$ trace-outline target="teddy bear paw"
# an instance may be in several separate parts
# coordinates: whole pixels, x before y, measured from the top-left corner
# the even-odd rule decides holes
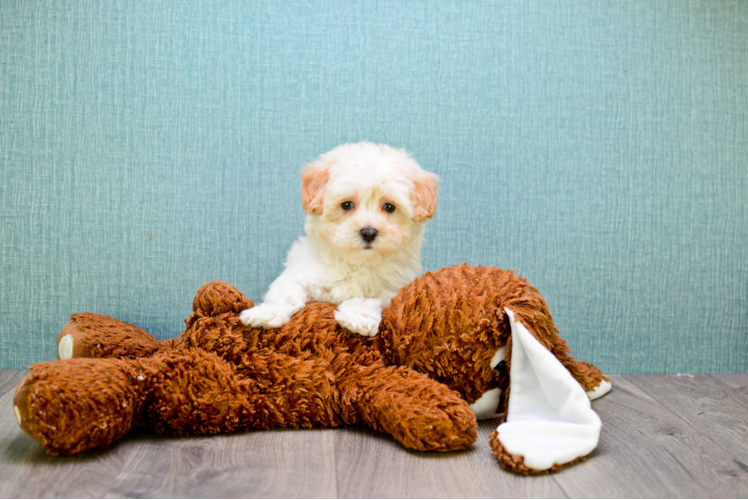
[[[339,305],[335,313],[335,318],[340,326],[354,333],[371,337],[377,334],[381,320],[382,312],[381,302],[376,299],[355,298],[346,301]]]
[[[290,309],[270,304],[264,303],[245,310],[240,313],[240,321],[245,325],[260,328],[278,328],[288,323],[294,311]]]

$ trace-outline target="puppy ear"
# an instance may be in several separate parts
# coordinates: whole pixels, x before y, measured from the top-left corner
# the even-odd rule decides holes
[[[410,196],[413,206],[413,219],[417,222],[422,222],[428,219],[432,219],[436,211],[437,205],[437,191],[438,187],[437,182],[439,178],[435,175],[427,172],[413,180],[414,186]]]
[[[329,178],[329,171],[326,167],[313,163],[306,166],[303,170],[301,175],[302,183],[302,204],[304,212],[309,215],[321,215],[323,211],[326,188]]]

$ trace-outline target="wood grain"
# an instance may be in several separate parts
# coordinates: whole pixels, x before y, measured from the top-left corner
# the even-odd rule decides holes
[[[188,437],[167,437],[141,435],[136,438],[137,448],[125,470],[117,476],[107,493],[106,497],[193,497],[198,498],[221,497],[227,498],[248,497],[326,498],[336,496],[336,482],[334,460],[334,430],[278,430],[253,432],[243,434]]]
[[[718,446],[725,450],[741,468],[748,470],[748,389],[748,374],[742,374],[742,377],[721,377],[706,375],[669,375],[627,376],[626,378],[693,427],[710,438]],[[723,383],[728,378],[732,381],[744,380],[745,384],[737,388],[731,387],[729,382]]]
[[[733,394],[739,399],[744,402],[748,403],[748,373],[730,373],[728,374],[711,374],[697,375],[700,377],[710,379],[718,383],[726,385],[734,389],[738,389],[739,391]]]
[[[9,392],[14,392],[17,385],[29,370],[0,370],[0,397]]]
[[[692,426],[642,390],[627,377],[612,377],[613,391],[607,396],[595,402],[594,407],[602,419],[603,428],[598,448],[592,453],[586,463],[595,464],[587,469],[572,467],[563,470],[554,476],[568,496],[585,498],[598,497],[702,497],[706,498],[744,496],[748,491],[748,472],[733,462],[731,458],[712,442],[711,438]]]
[[[338,497],[343,498],[469,498],[564,497],[564,493],[550,476],[522,477],[503,470],[491,452],[488,443],[488,434],[494,430],[499,421],[483,421],[479,427],[479,438],[473,446],[466,451],[447,453],[422,453],[408,451],[388,436],[376,432],[368,428],[353,428],[343,429],[336,433],[336,454],[338,485]]]

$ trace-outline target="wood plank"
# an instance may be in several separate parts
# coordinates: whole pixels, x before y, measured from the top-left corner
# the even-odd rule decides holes
[[[654,399],[707,436],[718,446],[730,454],[737,465],[748,471],[748,391],[743,388],[735,388],[721,381],[729,378],[736,381],[737,377],[718,377],[707,375],[648,375],[626,377]],[[743,379],[748,387],[748,375],[744,375]]]
[[[126,463],[130,448],[126,441],[105,452],[94,452],[72,457],[58,457],[50,455],[40,447],[38,443],[25,435],[16,422],[12,403],[14,391],[9,391],[0,398],[0,498],[18,497],[33,498],[51,498],[55,497],[82,498],[101,497],[107,490],[109,485]]]
[[[728,374],[711,374],[699,375],[702,377],[707,377],[714,381],[728,386],[734,389],[738,389],[739,391],[733,394],[740,400],[748,403],[748,373],[732,373]]]
[[[181,497],[205,498],[210,497],[256,497],[315,498],[336,496],[336,486],[333,436],[338,431],[333,429],[311,430],[291,430],[279,429],[241,434],[188,437],[141,435],[136,438],[137,448],[126,470],[118,476],[107,492],[106,497],[145,497],[158,498]]]
[[[29,370],[0,370],[0,396],[12,391],[14,392],[17,385]]]
[[[584,469],[574,466],[553,475],[569,497],[634,497],[731,497],[748,495],[748,472],[733,462],[731,457],[715,446],[710,438],[689,424],[643,391],[627,377],[616,375],[613,379],[613,391],[593,404],[603,422],[600,444],[587,461],[590,466]]]
[[[514,498],[523,497],[546,498],[566,498],[551,476],[524,477],[502,470],[489,448],[488,436],[498,424],[498,420],[482,421],[479,426],[479,437],[476,443],[465,451],[446,453],[430,453],[416,452],[405,449],[390,437],[363,426],[337,430],[335,451],[337,468],[339,498]]]

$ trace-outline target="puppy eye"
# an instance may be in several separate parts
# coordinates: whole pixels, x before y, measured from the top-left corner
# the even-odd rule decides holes
[[[349,201],[346,201],[342,203],[341,206],[343,209],[343,210],[348,211],[352,210],[354,207],[353,203]]]
[[[386,212],[391,213],[395,211],[396,207],[393,205],[389,203],[385,203],[383,207],[383,208]]]

